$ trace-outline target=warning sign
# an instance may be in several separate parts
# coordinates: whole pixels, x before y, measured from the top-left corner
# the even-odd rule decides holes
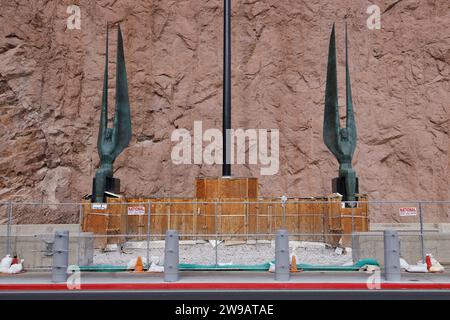
[[[105,203],[93,203],[91,207],[94,210],[106,210],[107,208],[107,204]]]
[[[417,208],[415,207],[401,207],[403,208],[399,208],[399,215],[403,217],[408,216],[416,216],[417,214]]]
[[[145,207],[143,206],[131,206],[133,207],[128,207],[128,215],[145,215]]]

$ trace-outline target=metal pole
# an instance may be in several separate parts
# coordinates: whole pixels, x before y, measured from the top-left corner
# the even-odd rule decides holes
[[[69,262],[69,231],[65,230],[61,231],[55,231],[55,238],[53,248],[52,278],[52,282],[66,282],[68,277],[67,271]]]
[[[355,232],[355,221],[354,210],[354,206],[355,202],[351,202],[352,214],[352,229],[351,234],[352,246],[353,248],[353,235]],[[354,257],[353,250],[352,252],[352,257]]]
[[[165,238],[165,246],[164,269],[164,282],[174,282],[179,280],[179,238],[177,230],[167,230]]]
[[[168,222],[167,229],[170,229],[171,227],[171,203],[170,203],[166,206],[166,210],[168,206],[168,210],[167,215],[168,217]]]
[[[260,233],[259,232],[259,218],[258,220],[259,212],[259,207],[258,203],[255,207],[256,209],[256,234]],[[256,243],[255,241],[256,247],[257,249],[258,245],[258,242],[259,238],[257,235],[256,239]]]
[[[272,206],[271,203],[268,207],[268,211],[269,225],[269,233],[272,233]]]
[[[359,244],[358,239],[359,241],[359,236],[357,237],[358,236],[354,233],[353,232],[351,236],[352,244],[352,259],[353,263],[356,263],[359,259]]]
[[[197,209],[198,211],[197,206],[198,208],[197,204],[193,204],[192,209],[192,233],[194,234],[198,233],[196,231],[195,225],[196,227],[196,217],[195,213]],[[193,236],[192,240],[197,240],[197,236],[195,236],[195,239]]]
[[[244,225],[245,229],[245,233],[247,234],[246,239],[248,243],[249,238],[248,235],[249,232],[248,227],[248,203],[244,203],[245,208],[244,213],[245,211],[244,221],[245,227]]]
[[[12,215],[13,211],[12,206],[12,201],[9,202],[8,214],[7,231],[6,252],[7,254],[11,254],[11,237],[12,219]]]
[[[420,233],[421,245],[421,249],[422,263],[425,263],[425,255],[424,240],[423,223],[422,205],[422,204],[423,203],[419,202],[419,210],[420,228]]]
[[[146,243],[147,249],[146,247],[147,257],[147,268],[150,268],[150,246],[149,248],[150,240],[150,223],[151,207],[151,203],[149,200],[148,205],[148,209],[147,226],[147,239]]]
[[[322,231],[323,235],[322,236],[324,244],[326,241],[326,229],[327,231],[326,224],[326,216],[323,209],[323,205],[322,208]]]
[[[352,204],[352,218],[351,216],[352,220],[352,235],[355,231],[355,221],[354,212],[354,208],[353,206],[354,202],[350,203]]]
[[[230,142],[231,134],[230,130],[231,128],[231,0],[224,0],[224,24],[223,59],[223,161],[222,176],[231,176],[231,140]]]
[[[275,243],[275,281],[288,281],[290,278],[289,250],[289,244],[288,231],[283,229],[277,231]]]
[[[215,248],[214,246],[215,252],[215,265],[217,268],[218,264],[218,253],[217,249],[218,245],[218,241],[217,224],[217,203],[215,203],[214,206],[214,215],[215,233]]]
[[[399,246],[400,245],[399,241],[398,232],[393,230],[384,230],[384,259],[385,279],[388,281],[401,281],[400,257]]]
[[[78,249],[77,256],[77,265],[80,266],[81,264],[81,246],[82,228],[82,204],[79,204],[79,221],[78,236],[77,247],[78,245],[77,251]],[[85,245],[85,249],[86,251],[86,247]]]

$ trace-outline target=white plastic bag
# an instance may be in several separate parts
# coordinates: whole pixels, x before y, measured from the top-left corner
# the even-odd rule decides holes
[[[440,272],[444,272],[445,270],[445,268],[430,254],[429,254],[431,262],[432,265],[428,271],[431,272],[435,273]]]
[[[160,273],[164,272],[164,266],[159,266],[153,263],[152,263],[150,267],[147,271],[147,272],[151,272]]]
[[[401,268],[408,272],[417,273],[426,273],[428,272],[426,264],[419,263],[416,265],[409,265],[404,258],[400,258],[400,264]]]
[[[11,265],[8,271],[9,274],[15,274],[20,273],[23,269],[23,265],[24,259],[21,259],[20,263]]]
[[[269,270],[268,271],[273,273],[274,271],[275,273],[275,264],[271,262],[270,261]]]
[[[8,253],[1,261],[0,264],[0,273],[8,273],[10,267],[13,259]]]

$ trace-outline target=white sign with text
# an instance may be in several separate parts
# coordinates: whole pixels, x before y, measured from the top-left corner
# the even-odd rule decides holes
[[[403,217],[410,216],[416,216],[417,214],[417,208],[415,207],[402,207],[400,208],[399,209],[399,215]]]
[[[131,207],[128,207],[128,215],[145,215],[145,207],[143,206],[135,206]]]
[[[91,208],[95,210],[106,210],[107,208],[107,204],[103,203],[93,203]]]

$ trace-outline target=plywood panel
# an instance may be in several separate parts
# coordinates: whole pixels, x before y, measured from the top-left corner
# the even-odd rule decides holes
[[[248,198],[258,198],[258,182],[257,178],[196,178],[196,198],[208,200],[211,199],[225,199]]]
[[[324,241],[336,245],[341,241],[347,246],[352,237],[345,235],[355,231],[368,231],[368,203],[360,203],[357,208],[341,208],[341,197],[331,196],[329,197],[317,197],[309,199],[297,198],[289,199],[284,208],[278,198],[253,199],[247,198],[206,199],[188,198],[157,198],[109,199],[107,210],[92,210],[90,202],[83,205],[84,216],[83,225],[83,230],[106,236],[97,241],[102,245],[106,245],[105,239],[110,243],[116,243],[125,240],[115,235],[128,234],[126,240],[146,240],[149,203],[150,205],[150,235],[158,235],[161,240],[168,228],[176,229],[188,239],[210,239],[215,234],[243,234],[239,239],[246,239],[248,234],[274,234],[279,228],[286,228],[295,240]],[[142,206],[145,211],[144,215],[128,216],[128,207]],[[230,183],[240,192],[249,188],[249,184],[241,179]],[[207,180],[197,180],[198,185],[207,184]],[[364,201],[368,199],[361,195],[360,199]],[[212,182],[213,188],[219,184]],[[122,205],[118,202],[127,202]]]
[[[248,220],[247,205],[243,203],[236,202],[240,199],[227,199],[231,202],[225,203],[220,203],[218,206],[217,222],[218,224],[217,228],[219,233],[226,234],[248,234]],[[241,236],[239,237],[233,237],[233,240],[241,240],[245,238]]]
[[[128,202],[126,210],[127,220],[127,234],[132,235],[136,235],[136,237],[129,237],[128,239],[137,241],[141,241],[146,239],[147,230],[149,221],[148,220],[149,207],[149,203],[146,199],[142,198],[134,198],[132,199],[128,199],[127,203]],[[131,215],[129,211],[132,208],[140,210],[139,214],[135,215]],[[134,210],[135,212],[138,210]]]
[[[107,241],[107,236],[102,236],[107,234],[108,223],[109,219],[108,213],[101,212],[95,211],[97,210],[92,210],[90,202],[86,202],[83,206],[83,231],[90,232],[94,233],[95,238],[94,241],[94,248],[102,248],[106,247]]]
[[[83,230],[87,232],[93,232],[96,236],[94,244],[97,247],[105,247],[107,244],[123,242],[122,234],[126,233],[126,218],[124,215],[125,206],[120,202],[124,202],[123,198],[114,199],[112,198],[107,198],[106,209],[92,209],[92,203],[86,201],[83,207]]]

